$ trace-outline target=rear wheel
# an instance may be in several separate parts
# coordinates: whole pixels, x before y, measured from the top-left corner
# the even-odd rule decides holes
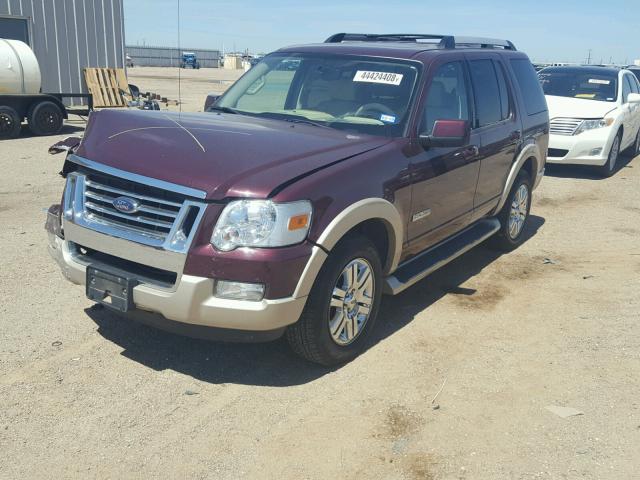
[[[64,119],[62,111],[55,103],[49,101],[45,101],[36,104],[31,109],[28,115],[28,122],[30,130],[36,135],[52,135],[58,133],[62,127]]]
[[[602,166],[598,170],[601,176],[606,177],[612,176],[615,172],[617,161],[620,154],[620,148],[621,142],[622,132],[618,132],[612,144],[608,157],[607,162]]]
[[[506,251],[510,251],[518,247],[524,240],[524,232],[529,216],[532,196],[531,191],[531,180],[526,171],[520,171],[513,185],[506,202],[498,215],[498,219],[500,220],[501,228],[491,240],[494,247],[500,250]]]
[[[374,327],[382,294],[382,269],[379,255],[375,247],[366,237],[355,235],[346,238],[330,253],[313,286],[300,320],[287,329],[287,340],[296,353],[313,362],[328,366],[347,362],[362,352]]]
[[[19,136],[21,129],[21,119],[16,110],[7,106],[0,106],[0,139],[4,139],[15,138]]]

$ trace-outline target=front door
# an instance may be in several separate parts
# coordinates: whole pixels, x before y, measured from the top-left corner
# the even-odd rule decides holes
[[[480,145],[480,137],[472,132],[469,145],[454,148],[436,147],[423,150],[414,157],[411,165],[413,186],[411,213],[407,230],[409,243],[408,254],[416,253],[432,245],[468,225],[473,207],[473,202],[479,169],[478,152]],[[453,61],[436,66],[435,71],[427,90],[417,131],[422,134],[430,134],[436,120],[468,120],[472,119],[469,91],[470,87],[465,63],[461,61]]]

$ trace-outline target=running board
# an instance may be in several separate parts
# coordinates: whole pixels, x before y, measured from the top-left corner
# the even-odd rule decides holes
[[[394,273],[385,278],[384,293],[394,295],[401,292],[479,244],[497,232],[501,226],[499,220],[495,218],[482,220],[460,232],[451,238],[434,246],[399,266]]]

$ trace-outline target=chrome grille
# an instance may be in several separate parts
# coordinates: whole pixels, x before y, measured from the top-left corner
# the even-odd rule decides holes
[[[550,121],[550,133],[560,135],[566,135],[568,136],[573,135],[582,122],[582,119],[570,118],[555,118]]]
[[[64,220],[109,235],[174,252],[185,253],[190,246],[207,204],[190,196],[195,194],[204,199],[204,192],[113,169],[76,157],[73,162],[91,163],[91,168],[81,167],[67,176],[64,200]],[[136,211],[129,213],[117,210],[113,202],[120,197],[125,197],[136,202]]]
[[[109,185],[109,178],[102,175],[87,173],[85,180],[84,205],[89,218],[130,228],[141,233],[164,240],[171,230],[182,207],[182,203],[151,196],[154,192],[147,194],[138,193],[139,187],[133,185],[127,190]],[[114,208],[113,201],[121,195],[138,201],[140,205],[136,213],[130,214],[120,212]]]

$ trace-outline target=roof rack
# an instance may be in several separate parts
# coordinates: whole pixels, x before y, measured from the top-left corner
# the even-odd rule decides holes
[[[473,48],[501,48],[507,50],[516,50],[515,45],[508,40],[495,39],[480,37],[458,37],[451,35],[423,34],[370,34],[348,33],[338,33],[329,37],[324,43],[359,42],[411,42],[418,43],[419,40],[440,40],[437,44],[438,48],[447,49],[453,49],[462,47]]]

